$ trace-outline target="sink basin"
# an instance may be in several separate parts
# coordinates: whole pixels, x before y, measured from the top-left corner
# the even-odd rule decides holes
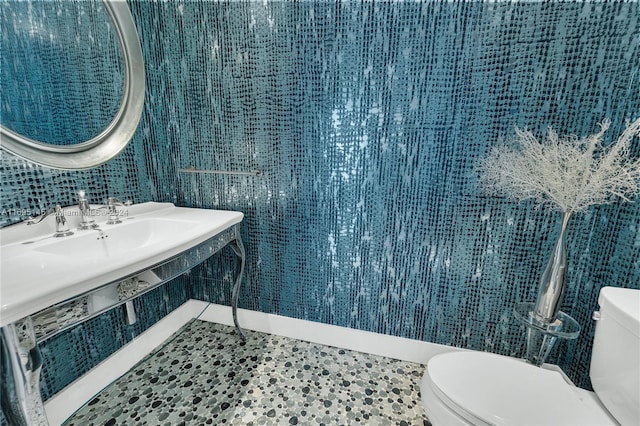
[[[51,238],[34,248],[35,251],[60,256],[66,257],[73,252],[77,263],[84,258],[93,258],[97,255],[102,255],[106,257],[116,257],[125,250],[143,250],[152,245],[161,244],[165,241],[177,241],[185,230],[196,228],[199,222],[191,220],[171,220],[153,217],[143,217],[136,220],[126,221],[112,228],[103,229],[105,235],[101,237],[98,231],[80,231],[83,233],[73,238]]]
[[[39,224],[28,226],[22,223],[0,229],[0,327],[48,307],[148,268],[192,248],[243,220],[243,214],[239,212],[176,207],[172,204],[148,202],[129,207],[127,215],[121,216],[122,224],[106,225],[107,216],[100,216],[95,218],[103,233],[98,230],[78,230],[77,226],[80,220],[77,207],[65,208],[65,215],[75,235],[53,239],[56,218],[49,217]]]

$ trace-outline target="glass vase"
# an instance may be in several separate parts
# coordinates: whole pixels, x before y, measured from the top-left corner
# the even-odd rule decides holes
[[[552,254],[540,279],[534,313],[537,320],[544,322],[553,322],[556,318],[565,291],[566,283],[567,255],[566,242],[566,232],[568,223],[571,217],[571,212],[564,212],[562,219],[562,225]]]
[[[559,338],[566,339],[574,339],[579,335],[580,327],[574,319],[559,310],[565,292],[566,284],[567,257],[566,236],[568,223],[571,217],[571,212],[563,212],[561,229],[550,258],[541,277],[538,288],[536,303],[524,303],[517,305],[514,311],[515,316],[527,327],[527,334],[525,358],[529,363],[539,366],[543,364]]]

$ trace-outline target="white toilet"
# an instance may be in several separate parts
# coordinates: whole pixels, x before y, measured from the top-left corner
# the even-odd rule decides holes
[[[554,425],[640,425],[640,290],[606,287],[600,291],[599,301],[600,309],[594,339],[590,375],[595,393],[578,388],[568,383],[559,372],[533,366],[521,360],[489,353],[470,351],[450,352],[434,356],[428,363],[421,385],[422,400],[428,417],[434,426],[447,425]]]

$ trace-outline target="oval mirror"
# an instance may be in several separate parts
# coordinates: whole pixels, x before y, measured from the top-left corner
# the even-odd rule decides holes
[[[97,135],[85,140],[57,140],[53,137],[48,141],[37,140],[31,135],[21,134],[15,130],[21,125],[14,125],[12,129],[0,124],[0,146],[3,150],[35,163],[56,169],[84,169],[96,167],[106,162],[122,151],[136,131],[143,110],[145,91],[145,81],[144,64],[141,47],[133,19],[126,2],[122,0],[103,0],[104,9],[114,28],[122,55],[123,79],[118,79],[117,86],[112,92],[120,93],[119,105],[106,99],[99,107],[102,111],[116,111],[110,122],[102,122],[107,127],[94,131]],[[23,23],[19,18],[16,24],[30,33],[42,30],[31,22]],[[83,129],[92,127],[75,119],[73,125]],[[31,118],[28,113],[21,112],[19,121],[28,122]],[[10,106],[6,107],[3,99],[3,116],[9,116],[5,110],[11,110]],[[86,12],[80,11],[76,20],[81,22]],[[24,104],[39,102],[36,100],[18,100]],[[55,127],[55,123],[45,123],[44,127]],[[93,40],[95,36],[89,31],[86,36]],[[56,34],[49,34],[44,38],[54,39]],[[71,63],[66,67],[73,71],[75,64]],[[61,15],[65,10],[59,9],[54,15]],[[57,82],[64,90],[64,82]],[[13,72],[20,74],[20,70],[14,69]],[[53,75],[53,79],[64,76]],[[46,64],[39,66],[46,68]],[[29,13],[34,13],[30,8]]]

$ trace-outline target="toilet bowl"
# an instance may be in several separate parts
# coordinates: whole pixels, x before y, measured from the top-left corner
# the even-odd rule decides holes
[[[616,423],[596,400],[589,397],[588,393],[568,384],[559,372],[533,366],[515,358],[480,352],[454,352],[435,356],[428,364],[421,387],[423,401],[428,417],[434,425],[557,425],[615,425]]]
[[[569,383],[560,372],[534,366],[522,360],[494,354],[473,351],[449,352],[435,356],[429,360],[421,385],[422,400],[428,418],[434,426],[445,425],[554,425],[640,425],[640,290],[606,287],[601,290],[599,319],[596,328],[590,373],[595,393],[578,388]]]

